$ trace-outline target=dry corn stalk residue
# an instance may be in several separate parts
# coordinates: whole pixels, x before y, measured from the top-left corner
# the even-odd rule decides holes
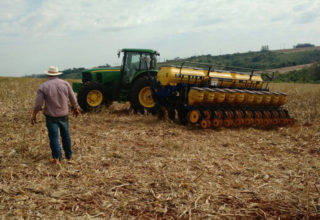
[[[79,118],[70,118],[70,129],[74,153],[74,164],[68,164],[64,159],[60,165],[49,164],[50,151],[44,117],[40,116],[36,125],[32,126],[30,120],[36,90],[43,80],[23,78],[0,78],[0,216],[7,218],[70,218],[74,217],[95,218],[111,218],[174,219],[179,218],[262,219],[266,218],[277,219],[316,219],[320,217],[320,85],[298,84],[272,84],[270,89],[288,93],[288,102],[286,106],[297,123],[292,127],[282,127],[271,129],[239,128],[202,129],[192,126],[183,126],[166,119],[160,120],[155,116],[133,114],[129,108],[129,104],[115,104],[99,113],[88,113]]]

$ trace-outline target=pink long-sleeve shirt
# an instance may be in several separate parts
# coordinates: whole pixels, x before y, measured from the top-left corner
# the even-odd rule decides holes
[[[49,77],[47,81],[40,85],[39,90],[38,88],[34,110],[42,110],[43,103],[45,102],[45,105],[43,113],[48,116],[54,117],[58,117],[67,116],[69,112],[68,103],[69,99],[71,104],[74,108],[78,106],[76,98],[74,93],[69,83],[57,77]]]

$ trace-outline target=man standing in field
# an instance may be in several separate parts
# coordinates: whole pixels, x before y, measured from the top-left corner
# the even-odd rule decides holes
[[[43,103],[45,102],[45,104],[43,112],[46,118],[46,125],[48,130],[48,134],[50,143],[50,147],[52,152],[52,158],[50,158],[50,163],[58,163],[62,159],[62,155],[61,148],[59,142],[59,129],[62,140],[62,144],[64,151],[66,159],[70,160],[72,156],[71,141],[69,130],[68,117],[68,101],[69,99],[73,108],[73,115],[77,117],[80,113],[77,102],[76,98],[69,83],[57,77],[62,74],[56,66],[51,66],[47,72],[45,72],[48,76],[48,80],[42,84],[40,86],[37,92],[36,100],[31,120],[33,126],[36,122],[36,117],[38,112],[42,110]]]

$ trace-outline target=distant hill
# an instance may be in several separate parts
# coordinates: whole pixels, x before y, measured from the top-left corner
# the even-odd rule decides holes
[[[62,71],[63,74],[59,77],[61,78],[68,79],[80,79],[82,77],[81,73],[86,69],[82,67],[78,68],[75,68],[63,70]],[[45,74],[33,74],[25,77],[41,78],[45,78],[48,76]],[[108,64],[104,65],[103,65],[93,68],[103,68],[112,67]]]
[[[277,68],[273,69],[269,69],[266,71],[271,72],[277,72],[282,74],[285,73],[290,72],[296,70],[300,70],[311,66],[315,63],[311,63],[309,64],[305,64],[292,66]],[[256,71],[259,72],[265,72],[263,71]]]
[[[273,82],[290,82],[309,83],[320,83],[320,62],[318,62],[311,65],[305,65],[304,68],[300,69],[293,70],[285,73],[277,72],[275,72],[274,78]]]
[[[320,46],[315,47],[306,47],[289,49],[281,50],[276,50],[270,51],[268,50],[242,53],[238,53],[215,56],[209,54],[207,55],[193,56],[186,58],[177,58],[163,62],[159,62],[159,67],[165,65],[181,65],[182,62],[187,61],[194,62],[207,63],[215,65],[219,68],[223,69],[225,68],[230,69],[247,68],[251,69],[260,70],[259,72],[262,72],[266,70],[270,70],[276,72],[283,73],[295,70],[300,71],[305,71],[304,67],[311,66],[313,63],[320,62]],[[81,72],[86,68],[73,68],[69,69],[63,70],[63,74],[60,78],[69,78],[74,79],[81,78]],[[39,78],[46,77],[46,75],[31,75],[31,77],[35,77]],[[99,67],[111,67],[107,64]]]
[[[81,72],[85,70],[86,69],[82,67],[80,68],[75,68],[63,70],[62,71],[63,74],[59,77],[61,78],[68,79],[77,79],[81,78]],[[45,74],[34,74],[32,75],[27,76],[25,77],[41,78],[45,78],[48,76]]]
[[[320,61],[320,47],[308,47],[306,48],[298,48],[282,50],[268,51],[253,52],[239,53],[229,54],[217,56],[208,55],[194,56],[187,58],[177,58],[173,60],[169,60],[164,63],[160,63],[163,65],[172,64],[179,64],[183,61],[187,61],[213,64],[222,67],[235,67],[248,68],[260,70],[264,70],[287,67],[295,66],[313,63],[319,61]]]

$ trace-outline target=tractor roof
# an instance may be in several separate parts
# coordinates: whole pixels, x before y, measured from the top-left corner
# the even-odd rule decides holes
[[[152,53],[158,53],[157,51],[150,49],[143,49],[129,48],[126,48],[122,49],[122,52],[137,52]]]

